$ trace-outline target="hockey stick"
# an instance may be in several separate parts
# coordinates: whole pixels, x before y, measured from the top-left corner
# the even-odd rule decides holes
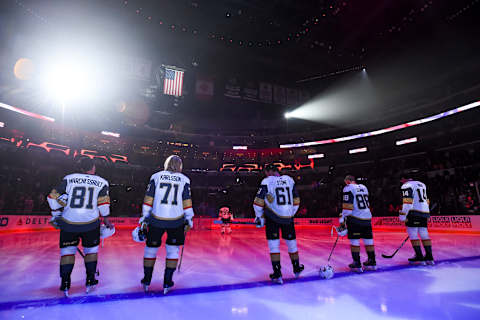
[[[396,249],[392,255],[388,255],[382,254],[382,257],[388,259],[390,259],[394,257],[396,253],[400,250],[409,239],[409,236],[407,236],[400,246]]]
[[[77,250],[78,252],[82,257],[84,259],[85,259],[85,255],[77,246]],[[97,267],[96,274],[98,277],[99,275],[99,270]]]
[[[184,233],[184,245],[183,243],[181,254],[179,263],[178,268],[179,269],[177,269],[180,274],[180,269],[182,264],[183,258],[183,256],[185,244],[187,232],[186,230]]]
[[[257,223],[253,222],[234,221],[230,221],[232,222],[226,222],[230,224],[234,224],[251,225],[257,225]],[[223,224],[223,221],[219,220],[214,220],[213,223],[216,224]]]
[[[339,237],[338,233],[337,236],[337,237],[335,242],[332,248],[329,256],[327,261],[327,265],[329,263],[334,250],[337,244]]]

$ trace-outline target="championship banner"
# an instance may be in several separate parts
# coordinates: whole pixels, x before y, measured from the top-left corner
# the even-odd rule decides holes
[[[273,92],[272,85],[273,84],[261,82],[259,85],[259,97],[261,102],[268,103],[272,103]]]
[[[287,105],[290,106],[294,106],[298,104],[298,91],[295,89],[291,88],[287,88],[287,92],[286,90],[287,96]]]
[[[241,97],[240,95],[241,89],[240,85],[237,79],[233,77],[229,79],[225,86],[225,91],[224,95],[227,97],[236,99],[240,99]]]
[[[210,79],[200,78],[199,77],[196,81],[195,92],[196,92],[196,96],[198,99],[205,100],[210,99],[213,97],[214,93],[214,81]]]
[[[127,57],[122,57],[120,64],[120,70],[127,78],[143,80],[147,81],[150,80],[151,73],[152,67],[152,62],[146,59]]]
[[[282,105],[286,105],[286,88],[281,86],[275,85],[274,84],[273,91],[274,103],[277,104]]]
[[[243,89],[242,92],[242,97],[244,100],[255,101],[259,101],[258,96],[258,88],[255,82],[249,81]]]

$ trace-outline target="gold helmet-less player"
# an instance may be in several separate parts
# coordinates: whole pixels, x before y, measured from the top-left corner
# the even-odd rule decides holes
[[[399,213],[400,220],[405,222],[410,240],[416,256],[409,259],[409,262],[415,264],[434,264],[434,260],[432,252],[432,245],[428,230],[428,220],[430,216],[429,201],[427,194],[426,185],[422,182],[414,179],[417,174],[418,170],[411,170],[404,173],[401,179],[402,186],[401,189],[403,202],[401,211]],[[423,256],[421,248],[422,243],[425,251],[425,256]]]
[[[142,216],[139,222],[140,226],[148,225],[144,255],[144,277],[141,281],[145,291],[147,291],[151,281],[157,253],[160,246],[163,234],[167,232],[166,249],[166,259],[164,275],[164,293],[166,293],[173,287],[174,283],[172,279],[177,266],[179,255],[179,246],[183,245],[185,240],[185,231],[193,227],[193,217],[194,215],[190,191],[190,179],[181,173],[183,166],[181,158],[173,154],[167,158],[164,164],[164,170],[153,174],[148,184],[144,200],[142,211]]]

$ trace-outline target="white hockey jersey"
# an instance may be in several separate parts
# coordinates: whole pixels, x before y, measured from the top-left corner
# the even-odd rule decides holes
[[[409,181],[401,186],[403,202],[402,209],[400,213],[402,215],[408,215],[409,211],[413,211],[426,214],[430,214],[429,205],[429,200],[427,196],[426,188],[425,184],[419,181]]]
[[[350,184],[345,186],[343,190],[343,194],[342,217],[351,216],[359,219],[366,220],[370,220],[372,216],[370,209],[368,189],[364,185],[360,184]]]
[[[300,199],[296,189],[294,180],[289,176],[283,175],[281,176],[270,176],[263,179],[259,190],[254,201],[254,206],[258,207],[255,211],[257,212],[259,208],[264,208],[264,213],[271,218],[279,222],[288,222],[284,219],[291,220],[297,211],[300,203]]]
[[[142,214],[151,218],[149,221],[155,225],[163,227],[174,227],[183,224],[186,213],[188,218],[193,217],[192,201],[190,191],[190,179],[181,173],[165,171],[161,171],[152,175],[149,182],[144,200],[144,205],[151,207],[151,212]]]
[[[106,180],[96,175],[75,173],[65,176],[59,185],[50,192],[48,198],[56,200],[60,205],[64,207],[62,215],[62,220],[68,224],[80,225],[93,223],[97,221],[101,212],[98,207],[110,205],[109,190],[109,185]],[[102,210],[105,216],[109,214],[109,210]],[[66,193],[67,197],[62,196]]]

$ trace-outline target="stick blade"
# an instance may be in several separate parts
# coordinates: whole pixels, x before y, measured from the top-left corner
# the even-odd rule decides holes
[[[382,253],[382,257],[386,259],[390,259],[393,258],[394,255],[389,255],[391,256],[383,254]]]

